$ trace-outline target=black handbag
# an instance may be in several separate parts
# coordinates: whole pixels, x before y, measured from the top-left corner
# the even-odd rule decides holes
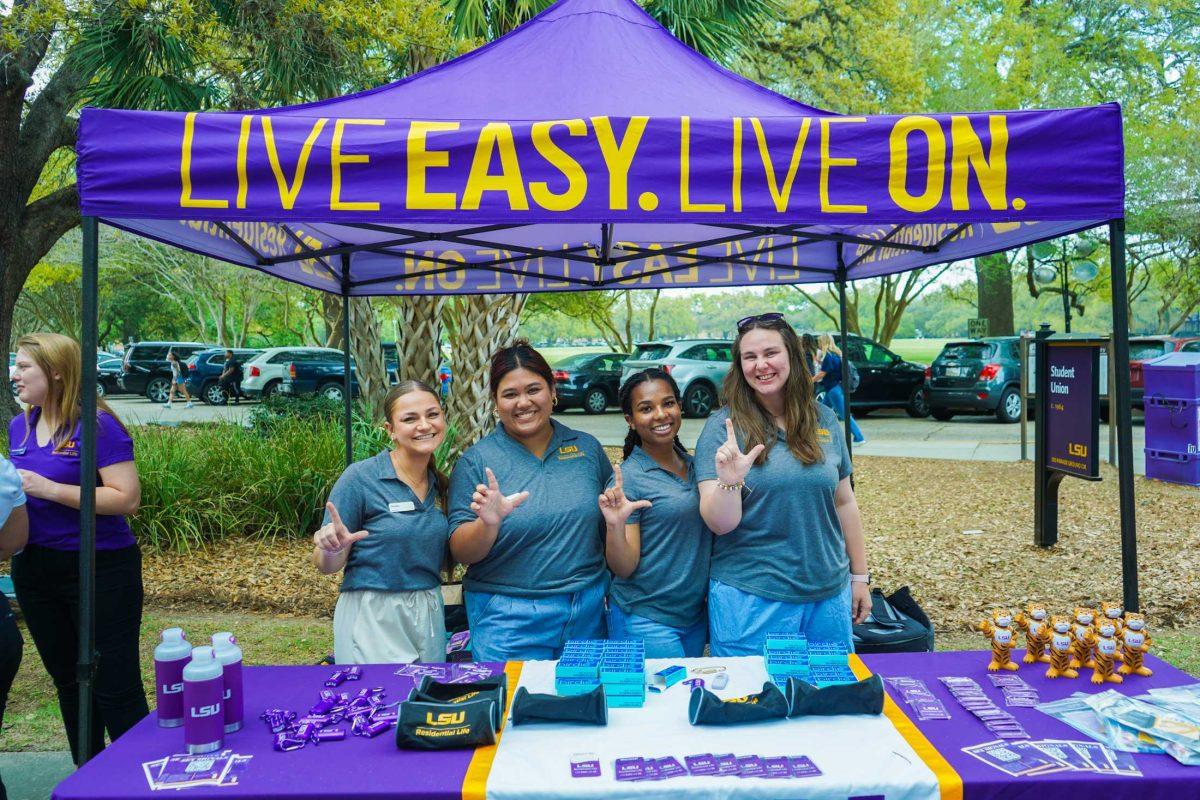
[[[928,617],[905,586],[885,597],[880,589],[872,589],[872,613],[865,622],[853,626],[854,651],[859,654],[906,652],[932,652],[934,648],[934,632]]]

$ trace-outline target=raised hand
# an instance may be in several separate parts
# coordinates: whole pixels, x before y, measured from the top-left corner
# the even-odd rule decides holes
[[[490,468],[484,468],[488,485],[478,484],[472,497],[471,508],[485,525],[496,526],[515,509],[528,499],[529,493],[524,491],[511,495],[504,495],[501,491],[495,476]]]
[[[625,495],[623,488],[623,480],[620,465],[615,465],[614,470],[614,485],[600,494],[598,500],[600,509],[607,524],[613,528],[623,526],[634,511],[639,509],[651,507],[652,503],[648,500],[631,501]]]
[[[355,532],[350,532],[338,513],[336,508],[331,502],[327,502],[326,507],[332,521],[318,529],[314,535],[314,541],[317,547],[331,555],[339,553],[354,543],[368,536],[368,531],[362,530]]]
[[[737,441],[732,420],[727,418],[725,422],[727,433],[726,442],[717,450],[715,458],[716,469],[719,482],[729,485],[742,483],[757,458],[764,448],[762,444],[756,445],[747,453],[742,453]]]

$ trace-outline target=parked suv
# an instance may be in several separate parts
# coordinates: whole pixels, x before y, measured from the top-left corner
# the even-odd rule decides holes
[[[676,381],[682,393],[682,406],[685,417],[707,418],[720,402],[720,386],[732,362],[732,341],[716,339],[682,339],[674,342],[658,341],[637,344],[634,354],[623,363],[621,383],[634,373],[650,367],[658,367],[669,373]]]
[[[580,354],[568,357],[554,365],[555,386],[559,410],[576,407],[582,408],[585,413],[596,414],[604,412],[608,406],[616,403],[622,375],[622,365],[631,356],[621,353],[610,352]]]
[[[925,389],[925,365],[907,361],[874,340],[850,333],[847,344],[841,348],[859,373],[860,384],[850,396],[851,412],[862,417],[872,410],[887,408],[903,408],[910,417],[921,418],[928,416],[929,410]],[[840,336],[835,334],[835,340],[841,342]]]
[[[173,350],[182,363],[196,352],[214,347],[214,345],[192,342],[153,341],[136,343],[126,347],[119,383],[121,390],[135,394],[143,394],[152,402],[160,403],[166,401],[170,390],[171,372],[167,359],[167,353]]]
[[[207,404],[216,405],[224,405],[229,401],[226,392],[219,384],[219,378],[225,367],[225,354],[228,349],[232,349],[237,360],[243,364],[261,353],[262,349],[229,348],[214,348],[198,351],[186,360],[187,375],[186,384],[190,394],[201,399]]]
[[[1018,422],[1021,413],[1019,337],[1012,336],[949,342],[934,360],[928,372],[927,392],[930,409],[935,420],[946,421],[959,413],[976,414],[994,414],[1001,423]]]
[[[342,351],[330,348],[300,346],[267,348],[243,364],[243,379],[241,385],[243,393],[252,398],[269,396],[275,393],[286,376],[286,368],[289,363],[303,361],[309,358],[327,359],[331,356],[342,358]]]
[[[335,351],[331,353],[306,353],[303,358],[288,363],[285,367],[284,378],[277,388],[280,394],[297,396],[317,394],[329,399],[342,402],[345,396],[345,365],[342,353]],[[351,360],[351,396],[356,399],[360,392],[355,363]]]

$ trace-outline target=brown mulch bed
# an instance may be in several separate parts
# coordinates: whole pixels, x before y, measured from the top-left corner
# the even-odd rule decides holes
[[[866,527],[869,557],[876,584],[887,591],[907,584],[941,630],[960,630],[979,619],[995,602],[1016,605],[1035,600],[1063,612],[1075,605],[1121,599],[1121,557],[1116,472],[1105,465],[1102,482],[1065,481],[1060,494],[1060,542],[1046,550],[1033,546],[1033,467],[1029,464],[939,461],[861,456],[856,462],[858,498]],[[166,552],[146,553],[144,572],[147,601],[161,607],[330,617],[336,599],[339,576],[320,576],[309,561],[310,540],[247,541],[230,538],[186,554]],[[1200,490],[1136,478],[1141,606],[1156,627],[1197,627],[1200,621]],[[619,460],[619,449],[609,448],[611,458]]]

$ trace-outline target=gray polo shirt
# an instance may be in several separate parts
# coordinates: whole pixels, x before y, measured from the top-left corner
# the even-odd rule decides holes
[[[497,538],[488,556],[468,567],[464,580],[464,590],[532,597],[571,593],[591,585],[605,574],[603,547],[604,526],[597,499],[612,474],[612,465],[596,438],[551,420],[554,432],[541,460],[499,426],[460,456],[451,476],[449,498],[449,523],[451,531],[478,518],[469,506],[477,484],[486,484],[485,466],[494,472],[500,488],[506,495],[528,490],[530,497],[502,521]]]
[[[686,481],[664,468],[639,447],[635,447],[622,466],[624,493],[631,500],[651,500],[652,507],[634,511],[627,523],[640,525],[641,551],[637,568],[629,578],[614,577],[609,594],[622,610],[672,627],[688,627],[703,618],[713,536],[701,519],[694,461],[690,455],[683,455],[688,467]]]
[[[807,603],[828,599],[846,588],[849,578],[849,561],[834,499],[838,483],[853,472],[841,425],[832,410],[818,404],[818,433],[825,459],[813,465],[802,465],[788,449],[781,430],[765,464],[752,466],[744,482],[752,491],[743,493],[743,514],[739,526],[724,536],[715,536],[710,571],[711,578],[765,599],[793,603]],[[725,422],[729,408],[723,408],[709,417],[696,444],[696,480],[716,480],[715,453],[726,440]],[[741,432],[736,432],[740,447],[746,448]]]
[[[437,505],[436,478],[431,470],[429,474],[429,488],[423,501],[419,500],[411,488],[397,477],[389,451],[385,450],[373,457],[355,463],[346,469],[336,483],[329,497],[350,532],[366,529],[369,535],[353,544],[344,571],[341,591],[373,590],[384,591],[411,591],[429,589],[440,585],[440,570],[445,552],[448,527],[446,515]],[[326,510],[324,524],[331,520]]]

